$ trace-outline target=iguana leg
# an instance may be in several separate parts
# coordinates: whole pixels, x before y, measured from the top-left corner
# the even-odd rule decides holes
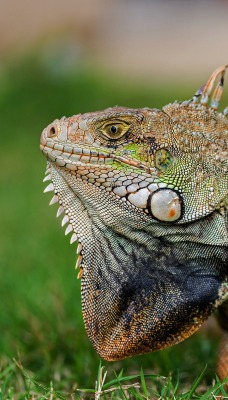
[[[225,379],[228,375],[228,302],[224,303],[219,309],[218,319],[223,331],[223,334],[219,349],[217,365],[217,373],[221,380]]]

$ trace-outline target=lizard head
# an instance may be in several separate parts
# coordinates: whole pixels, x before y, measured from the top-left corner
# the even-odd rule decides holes
[[[218,302],[224,300],[224,281],[228,278],[224,268],[227,261],[227,209],[228,202],[227,145],[228,123],[225,110],[223,115],[216,110],[221,95],[225,66],[215,72],[205,86],[198,91],[190,101],[169,104],[161,110],[148,108],[138,109],[116,107],[97,112],[76,115],[69,118],[64,117],[51,123],[42,132],[40,146],[48,161],[46,180],[52,181],[45,191],[55,190],[51,204],[59,202],[58,216],[64,211],[63,225],[68,222],[66,233],[73,232],[72,241],[79,240],[77,266],[81,267],[79,275],[82,279],[82,299],[85,324],[89,335],[95,347],[104,358],[115,359],[159,349],[182,340],[196,330]],[[206,107],[215,79],[220,73],[221,78],[212,98],[211,107]],[[183,323],[180,313],[187,315]]]
[[[128,109],[117,107],[98,112],[84,114],[56,120],[44,129],[41,138],[41,148],[51,164],[58,167],[58,171],[62,171],[85,181],[115,196],[117,201],[121,200],[127,203],[129,207],[136,207],[153,219],[164,222],[189,222],[203,217],[220,208],[227,200],[228,173],[227,148],[228,120],[224,115],[218,114],[214,109],[205,109],[205,106],[192,103],[175,103],[164,107],[163,111],[155,109]]]
[[[170,119],[163,111],[146,109],[126,109],[117,107],[98,112],[85,114],[54,121],[43,132],[41,139],[41,146],[42,150],[49,160],[63,170],[95,186],[101,190],[101,196],[104,191],[115,197],[117,201],[126,202],[132,209],[137,208],[146,214],[165,221],[176,221],[181,218],[183,211],[183,203],[181,195],[175,182],[164,178],[164,173],[169,171],[177,159],[168,142]]]

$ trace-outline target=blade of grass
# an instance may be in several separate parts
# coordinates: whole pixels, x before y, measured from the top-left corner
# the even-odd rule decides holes
[[[8,367],[4,368],[4,369],[0,374],[0,379],[2,379],[10,372],[14,371],[15,369],[15,368],[14,364],[10,364]]]
[[[175,387],[173,387],[173,395],[175,396],[179,387],[180,380],[179,377],[179,371],[177,371],[177,381]]]
[[[142,367],[141,366],[140,374],[141,380],[141,384],[144,394],[148,399],[149,395],[146,384],[145,377]]]
[[[30,377],[21,364],[18,363],[16,359],[13,359],[14,362],[16,366],[24,377],[31,383],[32,382],[37,388],[42,389],[45,393],[45,394],[49,394],[50,392],[50,388],[45,387],[45,386],[38,382],[34,379]],[[57,399],[64,400],[65,400],[65,396],[64,398],[58,391],[54,391],[52,387],[51,389],[51,394],[53,394],[55,395]],[[44,394],[43,396],[45,398]]]
[[[202,372],[195,381],[192,386],[192,387],[189,392],[186,398],[187,400],[191,400],[192,396],[199,385],[204,375],[207,368],[207,365],[206,365]]]
[[[105,385],[104,383],[103,389],[106,389],[115,384],[120,382],[133,380],[136,379],[140,379],[141,377],[142,376],[138,374],[136,375],[126,376],[119,378],[117,378],[108,382]],[[164,377],[154,374],[145,374],[144,377],[147,378],[164,378]]]
[[[228,395],[226,391],[225,390],[223,385],[228,383],[228,378],[221,382],[216,376],[217,380],[217,384],[216,382],[215,385],[207,390],[207,392],[199,399],[202,400],[207,400],[213,398],[211,397],[212,395],[214,399],[215,398],[221,394],[224,396],[224,399],[228,399]],[[221,393],[216,393],[219,388],[220,390]]]
[[[116,388],[120,390],[120,394],[121,392],[124,397],[122,397],[126,400],[127,399],[125,395],[124,391],[120,382],[122,377],[122,372],[121,374],[121,378],[119,378],[116,374],[115,372],[118,387]]]

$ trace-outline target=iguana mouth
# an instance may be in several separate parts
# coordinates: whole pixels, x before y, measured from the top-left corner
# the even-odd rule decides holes
[[[49,140],[45,138],[46,128],[43,133],[43,138],[40,145],[40,149],[47,158],[49,160],[56,163],[60,167],[64,167],[70,170],[76,170],[78,166],[95,165],[104,165],[108,168],[112,168],[113,162],[124,164],[144,171],[150,174],[156,174],[156,169],[153,167],[149,167],[144,163],[133,158],[121,156],[107,151],[95,149],[90,149],[86,147],[79,147],[79,145],[74,145],[66,144],[68,145],[63,145],[59,142],[53,140]]]
[[[110,154],[99,151],[95,151],[83,148],[78,147],[62,146],[53,142],[53,146],[50,146],[50,142],[46,145],[40,145],[41,150],[47,158],[49,160],[56,163],[60,167],[64,167],[70,170],[77,169],[78,166],[84,166],[87,164],[107,164],[113,160]],[[67,147],[67,152],[66,150],[64,147]],[[62,149],[60,150],[60,146]]]
[[[68,169],[73,170],[82,165],[91,164],[108,164],[108,162],[112,162],[113,158],[110,153],[98,150],[95,150],[84,147],[86,146],[80,147],[78,144],[76,145],[66,143],[62,144],[60,142],[47,137],[48,128],[45,128],[42,134],[40,148],[43,153],[47,158],[49,160],[56,163],[60,167],[64,167]],[[48,129],[51,131],[52,127]]]

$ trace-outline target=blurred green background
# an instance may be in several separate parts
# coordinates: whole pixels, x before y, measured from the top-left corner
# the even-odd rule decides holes
[[[131,70],[132,60],[137,59],[137,42],[129,56],[128,69],[125,55],[121,53],[121,38],[111,35],[112,26],[116,27],[122,4],[116,2],[117,11],[107,26],[105,14],[100,14],[101,21],[107,30],[103,50],[99,49],[97,57],[95,49],[102,45],[101,33],[94,38],[89,27],[92,20],[82,9],[83,21],[75,34],[75,27],[66,31],[55,20],[47,29],[48,19],[28,41],[30,31],[25,12],[19,23],[24,24],[28,36],[19,35],[16,29],[14,40],[5,23],[2,27],[9,41],[1,39],[0,88],[0,152],[1,160],[0,183],[0,206],[1,212],[0,235],[0,370],[14,357],[39,380],[45,383],[53,380],[59,389],[69,390],[75,385],[81,387],[94,386],[100,359],[93,350],[84,330],[81,312],[80,287],[74,268],[76,258],[74,245],[70,246],[68,237],[64,237],[64,232],[55,218],[57,206],[47,207],[52,195],[42,193],[46,185],[42,183],[45,170],[45,160],[39,150],[39,137],[43,128],[56,118],[118,105],[133,107],[160,107],[172,101],[189,99],[208,77],[212,70],[227,60],[216,60],[211,49],[217,49],[218,44],[211,42],[212,46],[206,53],[212,67],[208,72],[208,63],[204,74],[202,58],[198,70],[196,62],[190,75],[183,67],[181,77],[178,68],[172,68],[172,64],[179,65],[187,53],[179,49],[179,58],[170,63],[170,59],[165,53],[165,48],[156,50],[151,59],[151,66],[157,54],[166,61],[166,75],[162,64],[160,76],[156,68],[149,73],[148,66],[143,71],[143,62]],[[194,378],[208,364],[205,381],[209,383],[214,375],[215,357],[219,335],[212,322],[209,328],[171,349],[115,363],[103,363],[117,372],[123,368],[126,373],[136,373],[142,365],[145,371],[166,375],[179,372],[183,384]],[[124,2],[125,21],[130,13],[138,11],[142,21],[147,18],[146,0],[140,3],[135,1],[137,8],[132,11],[130,3]],[[71,23],[80,13],[75,4],[70,2],[72,13]],[[107,40],[113,49],[111,62],[106,62],[110,47],[106,54]],[[130,45],[132,35],[131,30],[126,30],[126,36],[122,37],[126,46],[127,37]],[[221,107],[228,103],[227,89]],[[148,38],[149,32],[143,30],[143,24],[140,33]],[[166,14],[159,14],[162,23],[162,16],[167,21],[167,11],[161,10]],[[13,16],[16,20],[17,9],[9,2],[14,12]],[[153,52],[153,48],[144,47],[144,53]],[[97,6],[103,6],[103,1],[97,1]],[[113,11],[113,3],[108,3]],[[152,6],[158,7],[155,0]],[[99,19],[96,12],[96,25]],[[117,40],[114,46],[113,37]],[[115,56],[117,63],[115,72]]]

